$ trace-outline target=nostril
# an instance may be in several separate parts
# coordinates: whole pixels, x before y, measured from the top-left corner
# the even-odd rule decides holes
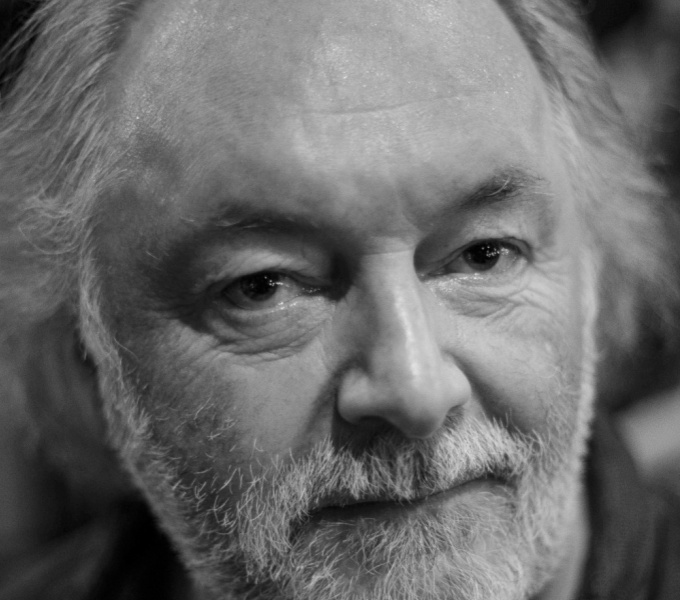
[[[412,378],[400,381],[395,378],[380,377],[361,369],[355,369],[345,374],[340,384],[337,403],[337,411],[343,420],[355,426],[365,427],[374,426],[378,423],[388,424],[409,438],[420,439],[431,437],[441,428],[449,413],[467,400],[470,388],[465,376],[456,368],[454,376],[443,366],[443,371],[425,381]]]

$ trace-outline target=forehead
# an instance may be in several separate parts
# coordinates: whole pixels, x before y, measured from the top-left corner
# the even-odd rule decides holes
[[[151,209],[156,217],[207,211],[226,197],[252,201],[276,194],[280,208],[292,197],[299,210],[310,197],[316,212],[322,195],[354,195],[370,179],[372,188],[412,188],[410,194],[431,193],[421,188],[453,184],[465,189],[512,154],[520,162],[540,157],[545,97],[539,75],[519,37],[499,7],[491,0],[236,0],[169,1],[148,3],[139,14],[118,63],[111,88],[117,143],[123,148],[129,179],[126,197],[133,204],[121,212],[121,197],[116,198],[117,216]],[[328,203],[324,208],[333,211],[338,203]],[[466,165],[453,174],[454,164]]]
[[[292,0],[288,3],[275,0],[205,0],[190,2],[148,2],[137,19],[120,63],[127,90],[153,101],[154,91],[166,93],[165,102],[190,99],[229,104],[230,108],[242,107],[243,95],[309,107],[321,111],[359,111],[447,96],[471,95],[492,89],[517,90],[526,89],[527,61],[516,33],[493,0],[339,0]]]

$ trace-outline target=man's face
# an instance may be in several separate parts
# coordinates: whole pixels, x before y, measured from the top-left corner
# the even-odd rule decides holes
[[[201,585],[217,593],[253,588],[261,597],[370,598],[519,598],[543,583],[557,564],[579,493],[579,465],[590,401],[592,277],[547,93],[522,42],[499,8],[489,0],[312,0],[174,1],[147,4],[133,27],[111,85],[111,109],[117,122],[116,144],[125,151],[121,181],[96,207],[98,282],[103,323],[119,345],[108,350],[122,361],[123,381],[112,381],[109,362],[100,356],[102,388],[126,461]]]

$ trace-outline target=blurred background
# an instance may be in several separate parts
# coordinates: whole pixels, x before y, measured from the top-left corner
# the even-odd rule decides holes
[[[594,39],[607,67],[616,96],[642,142],[653,150],[655,168],[667,179],[676,201],[680,201],[680,0],[580,0],[583,13],[591,25]],[[19,394],[9,393],[10,399],[0,396],[0,560],[41,544],[57,533],[70,517],[65,514],[59,480],[34,453],[36,441],[31,435],[30,420]],[[636,362],[630,380],[623,380],[615,399],[607,399],[616,409],[621,431],[628,440],[642,471],[675,482],[680,482],[680,389],[677,384],[680,367],[680,356],[662,358],[654,352],[653,339],[646,359]],[[12,75],[20,68],[24,50],[8,52],[6,45],[39,4],[39,0],[0,0],[0,47],[6,47],[0,53],[0,98],[11,82]],[[0,359],[0,393],[17,385],[19,374],[4,369]],[[0,347],[0,357],[12,350]]]
[[[594,38],[607,68],[615,96],[641,141],[651,150],[655,167],[669,184],[673,201],[680,202],[680,0],[581,0],[584,13],[590,23]],[[680,371],[680,357],[677,352],[665,357],[655,355],[653,341],[646,359],[633,367],[635,382],[622,381],[619,393],[618,420],[622,433],[628,440],[640,467],[655,478],[660,478],[680,490],[680,387],[677,382]]]

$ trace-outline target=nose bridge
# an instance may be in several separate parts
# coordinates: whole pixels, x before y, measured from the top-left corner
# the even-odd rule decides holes
[[[388,422],[408,437],[419,438],[429,437],[440,427],[449,411],[466,400],[470,392],[467,380],[451,361],[447,361],[441,350],[432,313],[437,307],[430,299],[414,268],[412,256],[399,255],[378,258],[364,270],[355,300],[354,315],[361,316],[353,336],[361,356],[357,366],[346,377],[341,387],[339,399],[339,412],[346,420],[355,424],[378,419]]]
[[[421,283],[413,267],[413,263],[397,259],[386,265],[376,265],[366,290],[369,307],[368,367],[372,374],[394,384],[397,391],[406,392],[409,387],[417,386],[433,375],[432,371],[441,360],[440,351],[434,333]]]

